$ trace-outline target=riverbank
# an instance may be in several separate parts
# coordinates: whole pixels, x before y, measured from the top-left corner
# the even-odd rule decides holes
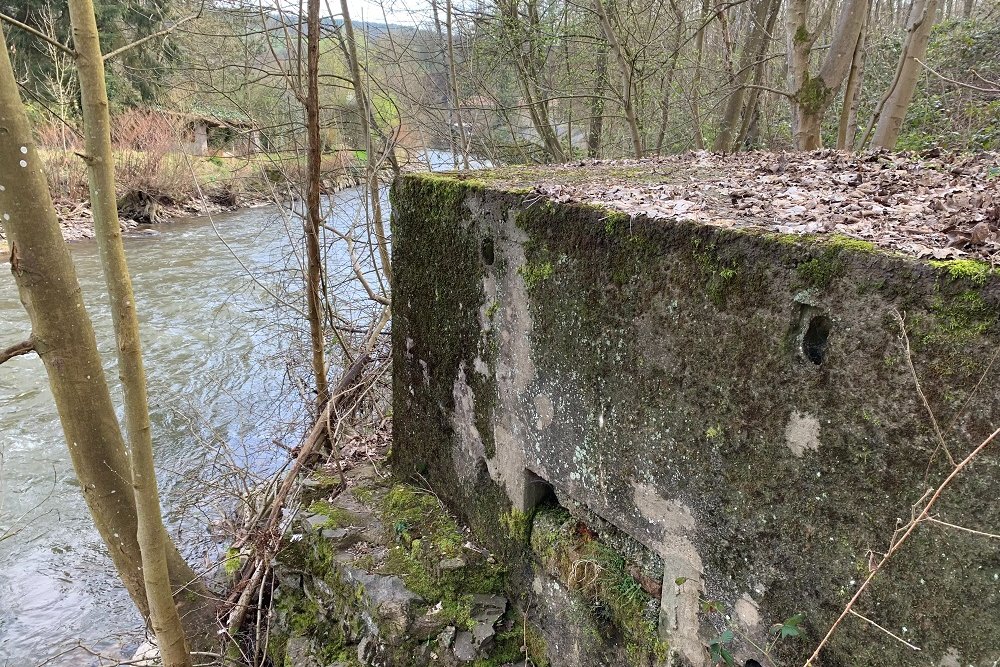
[[[117,194],[120,220],[123,230],[134,230],[144,226],[266,205],[287,198],[288,184],[300,181],[305,160],[298,154],[259,154],[252,156],[190,156],[178,153],[160,154],[153,152],[122,150],[115,153],[119,187]],[[50,188],[64,239],[69,242],[94,238],[94,231],[85,166],[72,151],[41,149]],[[336,151],[323,155],[323,194],[330,195],[363,183],[363,165],[353,151]],[[4,233],[0,228],[0,256],[9,252]]]

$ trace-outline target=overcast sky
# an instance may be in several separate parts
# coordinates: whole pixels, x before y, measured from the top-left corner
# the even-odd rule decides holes
[[[410,25],[424,21],[424,13],[429,13],[429,3],[417,0],[374,0],[348,0],[348,6],[354,20],[380,23],[386,20],[391,23]],[[339,1],[329,3],[332,9],[339,13]]]

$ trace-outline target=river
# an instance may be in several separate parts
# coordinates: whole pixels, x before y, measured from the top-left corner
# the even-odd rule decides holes
[[[289,348],[302,342],[299,319],[276,307],[270,292],[283,291],[295,298],[293,239],[301,235],[294,222],[283,222],[274,206],[218,215],[215,220],[193,219],[157,226],[145,235],[127,237],[126,250],[133,275],[146,361],[156,457],[168,527],[197,570],[209,562],[225,542],[224,526],[218,525],[232,503],[229,491],[277,469],[287,458],[287,452],[276,445],[301,411],[298,390],[288,379],[288,366],[298,357]],[[0,666],[29,667],[57,656],[49,665],[88,665],[94,659],[80,649],[59,656],[79,643],[111,655],[142,641],[141,620],[119,583],[79,493],[42,364],[36,356],[23,356],[0,366]],[[117,385],[111,327],[96,247],[92,241],[71,244],[71,252],[107,363],[108,379]],[[17,342],[30,332],[8,265],[0,264],[0,349]],[[359,211],[359,190],[351,189],[334,196],[337,224],[345,224]],[[327,264],[342,266],[342,257],[331,256]],[[249,470],[241,476],[225,473],[234,468]]]

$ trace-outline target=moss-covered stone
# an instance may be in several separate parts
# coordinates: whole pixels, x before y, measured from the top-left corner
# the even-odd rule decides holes
[[[702,594],[760,624],[733,617],[747,635],[766,642],[766,627],[804,609],[803,633],[811,641],[823,634],[866,572],[869,552],[883,548],[924,490],[948,472],[921,399],[915,390],[894,310],[905,316],[917,376],[954,452],[966,451],[1000,424],[1000,405],[990,392],[973,391],[995,351],[1000,284],[995,274],[951,269],[876,249],[866,242],[837,237],[792,236],[635,216],[625,221],[593,207],[548,203],[486,186],[449,199],[419,177],[403,177],[394,188],[394,445],[402,473],[419,472],[505,563],[510,590],[526,594],[540,581],[551,603],[561,599],[571,621],[579,620],[578,645],[607,665],[628,665],[626,630],[606,634],[573,600],[582,597],[580,586],[565,594],[550,585],[566,573],[554,567],[541,578],[536,562],[558,561],[558,540],[547,546],[535,520],[531,532],[532,553],[525,554],[513,507],[531,516],[517,492],[517,462],[552,486],[555,496],[587,508],[654,554],[671,555],[682,545],[700,561]],[[990,578],[1000,570],[993,553],[973,538],[929,526],[899,556],[899,565],[872,589],[865,606],[924,650],[918,656],[862,624],[843,624],[825,654],[825,661],[850,667],[885,667],[939,661],[954,647],[971,664],[1000,658],[1000,624],[1000,599]],[[942,500],[941,514],[984,529],[1000,523],[1000,512],[980,500],[996,494],[995,455],[987,454],[972,475]],[[469,449],[470,437],[456,425],[456,387],[464,376],[470,388],[482,450]],[[518,285],[524,292],[506,291],[487,328],[477,315],[490,308],[489,284]],[[809,641],[788,641],[777,650],[783,663],[802,664]],[[481,260],[479,249],[484,236],[494,239],[497,258],[507,258],[506,275]],[[546,613],[537,620],[550,645],[572,630]],[[552,274],[529,285],[520,266],[551,263]],[[607,602],[607,627],[622,627],[629,614]],[[736,637],[734,651],[744,660],[755,656],[752,646]],[[822,355],[805,354],[813,335],[822,337]],[[628,549],[617,543],[610,549],[629,563]],[[712,639],[697,626],[702,646]]]

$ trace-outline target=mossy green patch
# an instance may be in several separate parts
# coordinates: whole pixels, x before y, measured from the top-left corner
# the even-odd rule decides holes
[[[509,512],[502,513],[500,519],[501,524],[506,531],[510,539],[519,543],[526,543],[530,535],[530,519],[529,515],[513,507]]]
[[[959,260],[935,261],[930,262],[935,267],[944,270],[951,279],[956,280],[962,280],[977,286],[983,286],[993,271],[992,267],[988,264],[976,260],[964,259]]]
[[[528,289],[532,289],[540,283],[551,278],[554,274],[554,268],[552,262],[546,260],[545,262],[529,263],[522,266],[518,269],[519,274],[523,277],[525,284]]]
[[[306,511],[310,514],[326,516],[326,521],[323,527],[334,528],[347,526],[351,525],[355,518],[349,511],[340,507],[336,506],[325,500],[322,500],[311,503]]]
[[[704,280],[705,289],[711,302],[719,307],[724,306],[728,293],[736,287],[736,280],[739,274],[735,261],[724,262],[720,260],[714,243],[703,245],[702,240],[697,238],[692,241],[694,245],[693,256]]]
[[[807,73],[804,81],[795,95],[795,100],[803,109],[807,114],[817,114],[821,112],[825,109],[829,99],[835,91],[831,90],[825,83],[821,77],[812,77]]]
[[[383,500],[382,513],[383,522],[391,533],[390,539],[395,542],[384,562],[378,569],[379,573],[399,575],[409,588],[430,603],[440,602],[459,625],[463,620],[462,614],[470,610],[472,593],[500,593],[504,587],[504,568],[475,552],[470,552],[462,547],[467,538],[454,519],[441,505],[433,494],[409,485],[400,483],[392,487]],[[465,563],[447,570],[441,568],[442,561],[450,561]]]
[[[658,622],[659,600],[648,593],[633,573],[634,567],[624,556],[606,544],[587,527],[572,517],[562,508],[545,509],[537,515],[531,538],[532,548],[547,570],[588,602],[597,623],[610,624],[621,636],[634,664],[643,664],[652,656],[658,660],[666,656],[667,646],[658,636]]]
[[[820,249],[819,254],[808,260],[799,263],[796,267],[796,274],[801,283],[808,286],[823,289],[829,287],[833,281],[844,274],[846,270],[846,255],[850,253],[869,253],[877,251],[876,246],[869,242],[841,235],[835,235],[821,239],[817,245]]]

